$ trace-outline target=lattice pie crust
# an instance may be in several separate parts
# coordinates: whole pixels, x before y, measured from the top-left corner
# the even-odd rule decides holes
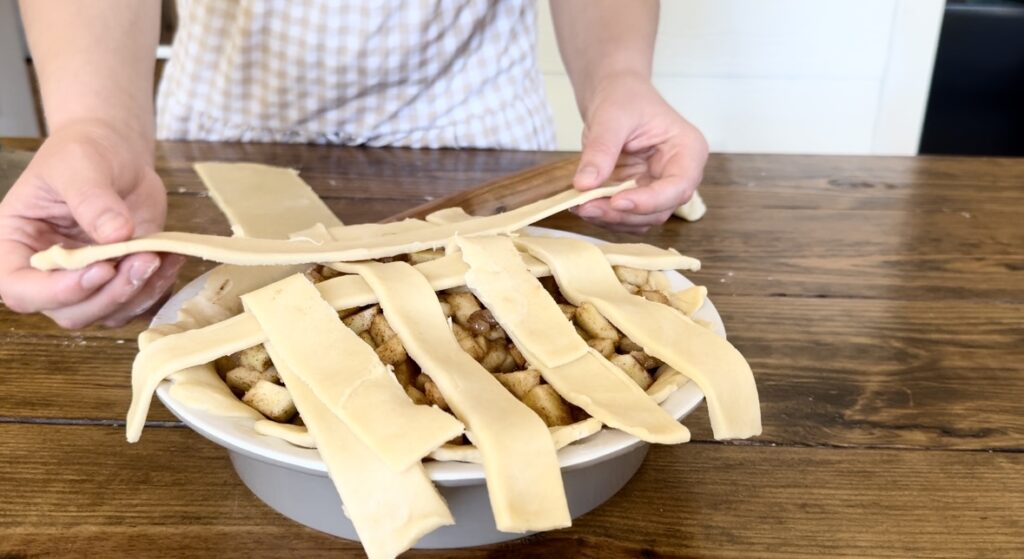
[[[690,432],[657,404],[689,378],[704,391],[715,438],[745,438],[761,433],[758,397],[750,367],[732,345],[689,317],[704,299],[702,289],[670,294],[662,270],[699,268],[699,262],[674,251],[641,244],[593,244],[575,239],[528,236],[517,232],[527,225],[575,205],[634,187],[632,182],[582,193],[571,191],[496,216],[472,217],[455,208],[399,223],[343,226],[294,171],[251,164],[203,163],[195,167],[232,224],[234,237],[162,233],[121,243],[77,249],[51,248],[34,256],[32,264],[41,269],[74,268],[140,251],[174,252],[219,261],[200,294],[183,305],[176,323],[152,328],[141,335],[132,374],[132,401],[127,420],[128,441],[138,441],[155,388],[166,379],[172,380],[171,396],[189,405],[254,420],[255,430],[318,449],[369,557],[395,557],[435,528],[453,523],[452,515],[423,469],[423,459],[481,461],[498,530],[511,532],[542,531],[571,525],[556,450],[607,425],[653,443],[688,442]],[[481,303],[482,332],[501,334],[490,341],[467,330],[467,310]],[[283,422],[272,422],[233,394],[224,378],[235,388],[245,386],[245,401],[260,408],[260,399],[286,404],[261,410]],[[648,388],[629,375],[638,362],[661,367]],[[478,362],[473,343],[505,346],[498,360]],[[568,319],[567,312],[585,314],[582,331]],[[297,408],[302,424],[286,423]],[[548,414],[545,401],[565,407]],[[538,279],[553,276],[556,288]],[[616,354],[624,347],[636,356]]]

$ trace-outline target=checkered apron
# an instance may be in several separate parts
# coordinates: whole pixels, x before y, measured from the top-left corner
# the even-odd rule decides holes
[[[377,146],[488,148],[536,150],[555,147],[553,124],[535,57],[536,7],[533,0],[178,0],[179,27],[158,93],[157,135],[160,139],[226,141],[314,143]]]

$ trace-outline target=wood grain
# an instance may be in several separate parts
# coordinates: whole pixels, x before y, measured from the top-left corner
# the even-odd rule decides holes
[[[1023,552],[1024,454],[745,447],[690,444],[653,449],[637,477],[606,505],[576,521],[574,527],[506,544],[473,549],[411,552],[407,557],[674,557],[801,556],[896,557],[1015,556]],[[94,426],[0,425],[0,467],[5,473],[0,482],[0,556],[78,557],[87,549],[90,555],[143,557],[360,556],[356,544],[314,532],[276,514],[253,497],[236,478],[223,450],[186,429],[154,429],[137,445],[127,446],[117,429]]]
[[[751,442],[712,443],[703,407],[687,419],[696,443],[654,450],[639,476],[618,497],[568,530],[476,550],[412,553],[412,557],[567,557],[1018,556],[1024,551],[1024,282],[1023,161],[1013,159],[932,157],[906,158],[714,155],[709,162],[702,191],[710,213],[698,223],[671,222],[642,237],[609,233],[565,213],[541,223],[610,240],[671,246],[702,259],[705,268],[690,277],[708,287],[735,344],[753,365],[762,399],[765,433]],[[0,556],[185,556],[302,555],[361,556],[358,546],[301,528],[263,507],[235,479],[222,450],[182,427],[158,404],[140,445],[124,445],[121,421],[128,402],[128,373],[143,320],[117,330],[60,331],[40,316],[17,315],[0,306],[0,469]],[[296,167],[347,223],[373,222],[427,203],[469,202],[471,212],[486,213],[522,202],[571,175],[572,156],[558,153],[389,150],[298,146],[162,143],[158,169],[169,191],[168,229],[226,234],[227,224],[190,169],[195,160],[251,160]],[[179,286],[212,265],[191,260],[181,275]],[[31,149],[33,141],[0,139],[0,149]],[[490,182],[481,198],[466,197],[466,188]]]
[[[406,201],[409,206],[427,201],[519,171],[566,159],[569,155],[556,152],[470,150],[382,149],[276,144],[213,144],[178,142],[160,143],[157,154],[157,167],[171,193],[202,193],[206,190],[192,170],[193,162],[208,160],[231,161],[252,161],[298,169],[303,179],[314,187],[323,199],[356,195],[361,199],[394,199]]]
[[[434,200],[414,207],[389,217],[386,221],[397,221],[409,218],[422,218],[435,211],[451,207],[460,207],[471,215],[481,216],[497,214],[535,202],[571,188],[573,176],[578,165],[578,158],[571,157],[539,166]]]
[[[720,299],[718,306],[732,332],[731,341],[742,351],[756,372],[764,417],[764,432],[758,443],[821,446],[862,446],[878,448],[993,449],[1024,450],[1024,416],[1020,412],[1020,394],[1024,394],[1024,378],[1019,368],[1024,359],[1024,328],[1019,324],[1024,305],[957,303],[936,309],[931,303],[908,302],[895,306],[886,301],[761,298],[740,296]],[[0,376],[0,416],[121,420],[129,402],[128,373],[136,350],[133,339],[81,336],[9,334],[1,335],[0,360],[26,373]],[[686,422],[696,440],[713,440],[703,408]],[[154,408],[151,419],[171,420],[165,410]],[[90,398],[68,398],[68,393],[87,392]],[[808,335],[808,323],[813,323],[813,335]]]

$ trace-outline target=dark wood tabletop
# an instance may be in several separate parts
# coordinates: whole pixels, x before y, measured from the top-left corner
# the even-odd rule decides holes
[[[1024,557],[1024,159],[920,157],[911,158],[713,155],[706,170],[702,192],[710,211],[700,223],[670,222],[641,239],[700,258],[704,268],[691,279],[707,286],[734,343],[752,364],[762,400],[764,434],[750,441],[714,442],[703,407],[685,421],[694,434],[691,444],[653,448],[638,475],[613,499],[565,529],[486,548],[409,552],[408,557]],[[123,420],[129,401],[129,373],[143,319],[120,329],[60,330],[43,317],[0,310],[0,558],[71,557],[360,557],[359,544],[327,536],[294,523],[261,504],[237,479],[223,449],[199,437],[155,403],[145,438],[135,446],[124,443]],[[357,149],[301,146],[171,143],[159,145],[158,169],[169,191],[168,229],[227,234],[227,223],[205,192],[190,163],[200,160],[245,160],[295,167],[346,223],[376,221],[480,183],[572,157],[563,153]],[[641,237],[614,235],[564,213],[542,224],[623,242]],[[194,260],[182,273],[182,283],[211,266]],[[33,142],[7,141],[2,148],[33,147]]]

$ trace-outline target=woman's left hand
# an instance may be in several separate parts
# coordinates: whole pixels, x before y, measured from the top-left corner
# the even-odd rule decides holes
[[[591,98],[584,116],[583,149],[581,161],[574,179],[574,187],[580,190],[589,190],[609,181],[636,179],[640,187],[608,198],[594,200],[572,210],[586,220],[615,230],[633,233],[644,233],[652,226],[665,222],[675,209],[689,200],[701,181],[708,154],[708,145],[701,132],[671,107],[661,96],[648,79],[638,76],[624,76],[605,81]]]

